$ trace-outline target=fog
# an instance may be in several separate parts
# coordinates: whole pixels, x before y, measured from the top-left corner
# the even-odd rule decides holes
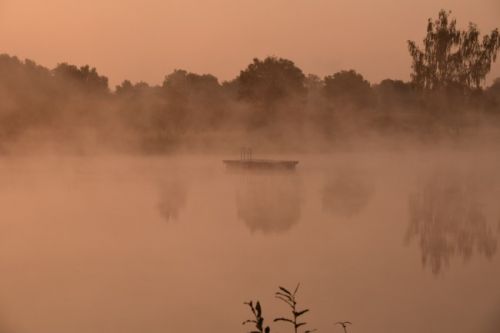
[[[134,83],[126,80],[112,91],[108,85],[108,78],[99,74],[95,68],[62,63],[50,70],[31,61],[4,54],[0,58],[0,151],[5,155],[48,153],[80,155],[111,154],[126,154],[217,153],[236,154],[241,146],[253,146],[262,153],[316,153],[373,149],[386,150],[427,149],[430,145],[473,150],[478,147],[494,150],[500,141],[500,79],[487,87],[480,86],[481,80],[464,79],[462,74],[448,73],[455,78],[450,82],[440,82],[424,73],[414,73],[419,81],[406,82],[388,79],[372,84],[354,70],[344,70],[321,78],[313,74],[306,74],[290,60],[276,57],[256,58],[231,81],[219,82],[215,76],[178,70],[166,75],[162,86],[150,86],[144,82]],[[491,54],[489,60],[483,57],[478,66],[488,66],[494,59]],[[492,31],[491,36],[499,40],[497,31]],[[474,78],[485,74],[471,72]],[[500,42],[491,46],[498,48]]]
[[[0,333],[117,332],[248,332],[241,324],[252,314],[242,302],[257,301],[272,332],[285,332],[290,322],[271,319],[284,316],[285,305],[273,296],[279,285],[292,288],[300,282],[299,309],[311,309],[305,316],[308,330],[343,332],[338,321],[350,321],[349,332],[498,332],[500,307],[498,239],[500,235],[500,78],[487,78],[500,48],[499,30],[479,31],[475,24],[462,29],[444,9],[428,22],[423,42],[408,41],[411,81],[387,79],[374,83],[349,67],[321,77],[303,71],[294,61],[276,56],[250,59],[237,76],[224,82],[212,74],[177,69],[167,73],[159,86],[125,80],[115,87],[93,66],[60,63],[51,69],[7,53],[0,56]],[[223,160],[234,160],[237,171]],[[298,333],[309,333],[301,325]]]
[[[262,301],[266,318],[276,317],[285,310],[272,296],[275,287],[301,282],[300,301],[311,310],[307,321],[319,329],[337,331],[332,322],[349,319],[359,331],[385,332],[388,321],[395,331],[416,332],[422,331],[493,332],[498,329],[497,313],[499,296],[496,286],[500,275],[497,245],[500,229],[498,155],[486,152],[371,152],[288,156],[300,159],[296,172],[229,172],[220,161],[225,156],[183,155],[166,157],[88,156],[81,157],[37,156],[4,158],[1,163],[2,205],[0,267],[2,274],[0,309],[4,332],[37,332],[180,331],[218,330],[225,332],[242,330],[241,321],[248,317],[242,302],[256,298]],[[282,331],[287,327],[275,323],[272,329]]]

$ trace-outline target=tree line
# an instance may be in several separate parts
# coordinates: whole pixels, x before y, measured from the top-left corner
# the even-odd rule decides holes
[[[324,77],[305,73],[290,60],[277,57],[256,58],[232,80],[221,82],[213,75],[176,70],[165,76],[162,85],[150,85],[144,82],[135,83],[125,80],[111,91],[107,78],[88,65],[80,67],[63,62],[52,69],[5,54],[0,55],[0,149],[7,151],[10,144],[30,137],[36,142],[49,138],[56,142],[73,144],[73,148],[89,142],[115,149],[151,152],[163,152],[187,146],[204,147],[209,146],[230,147],[242,145],[243,141],[257,145],[272,144],[291,149],[300,148],[306,142],[320,142],[326,149],[337,143],[373,135],[395,138],[402,136],[432,142],[445,138],[463,138],[485,125],[500,129],[500,77],[485,88],[484,83],[500,47],[498,28],[482,37],[476,25],[470,23],[467,30],[460,30],[448,11],[441,10],[436,19],[429,19],[422,45],[408,40],[408,48],[412,61],[410,81],[387,79],[372,84],[355,70],[343,70]]]

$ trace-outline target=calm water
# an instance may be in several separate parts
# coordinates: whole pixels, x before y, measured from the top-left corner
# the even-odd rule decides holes
[[[9,333],[128,332],[247,332],[240,322],[250,317],[244,301],[259,299],[272,332],[292,332],[285,323],[271,323],[272,318],[287,314],[287,308],[272,296],[278,285],[292,287],[300,280],[299,302],[312,310],[304,318],[321,332],[342,332],[336,321],[351,320],[350,332],[500,332],[500,262],[497,245],[500,234],[500,157],[480,153],[388,154],[343,153],[329,156],[293,156],[301,161],[295,173],[227,173],[220,160],[229,156],[186,156],[173,158],[75,157],[13,158],[0,161],[0,331]]]

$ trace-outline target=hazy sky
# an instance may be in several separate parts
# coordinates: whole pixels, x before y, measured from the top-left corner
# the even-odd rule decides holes
[[[409,79],[410,61],[406,45],[406,39],[423,40],[427,17],[435,17],[440,8],[450,9],[462,28],[470,21],[477,23],[483,33],[500,26],[500,0],[275,0],[17,0],[0,0],[0,52],[32,59],[45,66],[52,67],[61,62],[95,66],[101,74],[108,76],[112,86],[125,79],[160,83],[165,75],[177,67],[199,73],[212,73],[222,80],[232,79],[255,57],[274,55],[291,59],[306,72],[324,76],[343,69],[356,69],[374,84],[384,78]],[[500,75],[500,61],[494,64],[487,82]]]

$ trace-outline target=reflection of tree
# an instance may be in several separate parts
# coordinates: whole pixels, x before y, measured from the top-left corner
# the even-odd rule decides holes
[[[334,179],[326,183],[322,192],[322,200],[323,210],[334,215],[345,217],[351,217],[359,213],[367,205],[371,198],[373,193],[373,189],[369,182],[356,172],[340,172],[340,174]]]
[[[179,215],[180,210],[185,206],[187,199],[187,191],[185,185],[179,181],[171,181],[163,184],[160,191],[160,198],[158,206],[159,211],[162,216],[167,222],[173,219],[177,219]]]
[[[434,274],[440,273],[443,264],[448,265],[451,258],[457,255],[466,260],[470,259],[475,251],[490,259],[496,253],[496,238],[484,215],[476,190],[472,184],[460,178],[447,175],[434,175],[421,184],[415,192],[411,194],[409,202],[410,222],[406,237],[408,242],[417,237],[422,251],[422,261],[425,266],[429,264]]]
[[[265,233],[269,233],[273,232],[277,233],[286,231],[299,221],[301,210],[301,204],[300,187],[298,181],[294,175],[288,175],[269,173],[271,174],[251,175],[239,191],[237,195],[237,203],[238,215],[245,223],[252,232],[259,230]]]

